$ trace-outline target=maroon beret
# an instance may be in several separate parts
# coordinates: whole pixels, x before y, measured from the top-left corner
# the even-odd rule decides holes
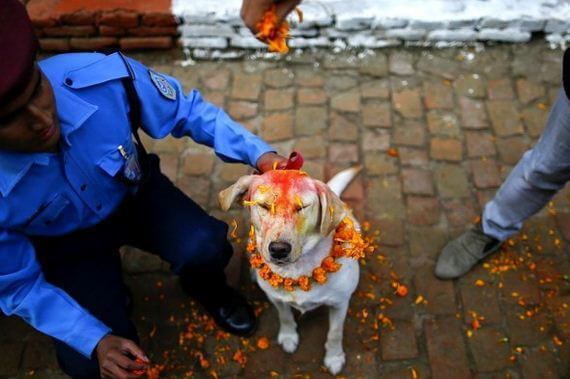
[[[25,89],[32,77],[34,70],[34,64],[38,47],[38,41],[34,33],[33,27],[24,5],[18,0],[0,0],[0,105],[3,105],[18,95]]]

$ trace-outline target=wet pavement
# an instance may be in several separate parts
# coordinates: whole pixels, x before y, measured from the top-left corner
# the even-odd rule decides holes
[[[471,225],[525,150],[537,140],[560,87],[562,50],[550,50],[542,40],[527,44],[448,48],[444,49],[396,48],[365,52],[318,52],[288,55],[285,59],[252,58],[223,62],[199,61],[185,67],[173,63],[173,53],[149,53],[135,56],[156,69],[179,78],[186,90],[198,87],[207,99],[223,107],[235,118],[270,142],[285,156],[294,149],[305,155],[305,170],[316,178],[326,179],[343,168],[361,164],[365,170],[343,195],[360,220],[370,222],[369,236],[376,238],[378,250],[363,263],[360,285],[352,300],[345,327],[346,366],[340,378],[561,378],[570,376],[570,190],[559,192],[550,205],[527,222],[522,232],[504,244],[502,251],[458,281],[438,281],[432,274],[435,258],[447,241]],[[257,334],[246,340],[225,334],[181,293],[177,280],[157,257],[128,248],[123,249],[125,278],[134,294],[133,318],[139,329],[141,345],[153,362],[149,377],[180,378],[184,377],[305,378],[329,377],[322,363],[328,317],[323,309],[299,317],[300,346],[294,354],[285,354],[276,341],[278,322],[276,313],[249,278],[243,238],[248,228],[242,209],[225,214],[217,208],[217,193],[250,170],[246,166],[221,163],[209,150],[190,141],[169,139],[145,142],[148,148],[160,155],[163,169],[179,187],[213,214],[227,221],[238,220],[236,254],[229,267],[229,278],[253,299],[261,322]],[[15,318],[0,317],[0,378],[25,377],[55,378],[64,377],[58,369],[51,342]],[[397,284],[405,286],[408,294],[394,292]]]

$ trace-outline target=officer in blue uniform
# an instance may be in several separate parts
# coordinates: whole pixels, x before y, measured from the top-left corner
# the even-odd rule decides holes
[[[113,377],[137,377],[130,371],[144,368],[135,358],[148,360],[137,344],[137,333],[128,316],[126,289],[122,281],[118,248],[127,244],[157,254],[169,263],[186,291],[204,306],[221,328],[239,335],[251,334],[255,325],[255,318],[251,308],[243,297],[227,285],[223,270],[233,250],[226,237],[228,225],[208,215],[160,172],[157,156],[145,154],[133,140],[132,122],[137,119],[145,133],[155,138],[190,136],[195,141],[212,147],[220,158],[227,162],[244,162],[262,171],[285,163],[286,159],[274,153],[274,149],[230,119],[222,110],[204,101],[195,89],[185,96],[178,82],[118,53],[107,55],[92,53],[63,54],[36,63],[37,42],[25,9],[18,0],[1,0],[0,25],[0,209],[0,308],[6,315],[18,315],[39,331],[54,338],[59,362],[63,370],[74,378]]]

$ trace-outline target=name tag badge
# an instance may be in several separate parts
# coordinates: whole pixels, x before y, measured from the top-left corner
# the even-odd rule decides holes
[[[122,175],[127,181],[135,183],[141,180],[142,176],[142,171],[138,159],[136,149],[133,149],[133,154],[128,154],[124,147],[121,144],[118,149],[125,161],[123,168]]]

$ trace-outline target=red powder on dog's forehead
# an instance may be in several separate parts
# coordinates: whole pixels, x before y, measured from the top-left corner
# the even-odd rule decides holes
[[[262,183],[256,189],[270,190],[275,197],[274,202],[275,212],[283,215],[294,210],[300,200],[300,196],[308,191],[314,191],[314,185],[307,174],[298,170],[273,170],[265,173],[260,177]]]
[[[286,194],[292,191],[296,193],[308,190],[313,188],[308,178],[307,174],[299,170],[274,170],[266,172],[263,176],[267,179],[266,184],[270,186],[275,190],[279,190],[282,194]]]

